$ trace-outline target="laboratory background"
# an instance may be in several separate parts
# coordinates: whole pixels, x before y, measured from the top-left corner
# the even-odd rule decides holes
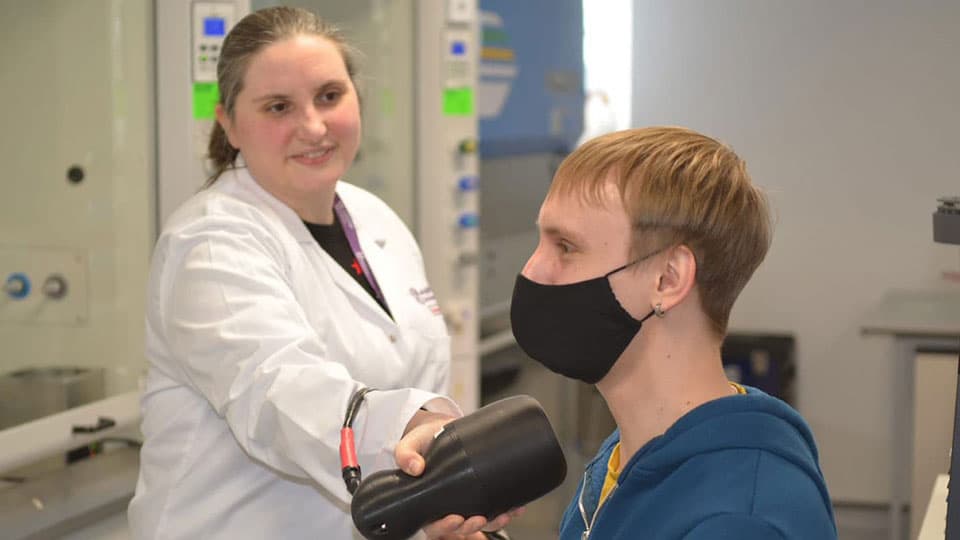
[[[224,35],[246,12],[279,4],[307,7],[340,26],[362,53],[363,141],[348,181],[375,192],[396,211],[417,237],[452,340],[451,395],[467,412],[506,396],[529,393],[546,409],[573,474],[508,527],[517,540],[556,538],[558,523],[584,465],[615,425],[595,388],[557,376],[523,355],[510,332],[509,305],[514,279],[537,242],[535,218],[554,171],[566,154],[588,137],[633,126],[682,125],[718,137],[746,159],[753,179],[769,194],[776,220],[772,250],[734,307],[723,356],[729,379],[761,388],[796,407],[813,428],[842,540],[943,538],[942,510],[954,428],[960,324],[960,245],[935,241],[931,215],[958,209],[960,128],[960,3],[946,1],[586,0],[309,0],[282,2],[259,0],[1,0],[0,29],[0,401],[0,538],[129,539],[125,512],[137,479],[146,279],[153,243],[167,215],[202,185],[208,173],[204,157],[216,99],[216,58]]]

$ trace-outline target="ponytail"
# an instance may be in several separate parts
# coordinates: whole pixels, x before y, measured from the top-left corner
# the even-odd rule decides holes
[[[210,137],[208,145],[208,156],[213,167],[213,172],[206,182],[204,187],[208,187],[214,183],[226,170],[234,166],[239,150],[230,145],[229,141],[223,128],[219,122],[215,122]]]

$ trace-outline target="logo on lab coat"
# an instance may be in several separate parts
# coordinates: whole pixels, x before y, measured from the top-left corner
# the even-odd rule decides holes
[[[428,286],[422,289],[418,289],[413,287],[409,289],[410,294],[420,303],[424,305],[435,315],[440,316],[441,312],[438,302],[432,288]]]

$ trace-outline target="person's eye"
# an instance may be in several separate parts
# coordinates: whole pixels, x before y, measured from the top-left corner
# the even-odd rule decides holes
[[[337,102],[341,96],[342,92],[338,90],[329,90],[324,92],[319,95],[319,100],[321,103],[330,104]]]
[[[559,250],[562,254],[568,254],[572,252],[574,248],[567,242],[562,240],[557,242],[557,246]]]
[[[284,113],[288,110],[289,106],[284,102],[276,102],[267,106],[267,111],[271,113],[278,114]]]

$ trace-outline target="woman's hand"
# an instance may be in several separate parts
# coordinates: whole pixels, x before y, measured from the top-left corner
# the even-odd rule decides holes
[[[406,473],[412,476],[418,476],[422,474],[425,463],[423,455],[429,447],[437,433],[448,423],[457,418],[445,414],[426,411],[421,409],[417,411],[405,428],[403,436],[395,448],[395,459],[398,466]]]
[[[415,414],[406,427],[403,438],[398,442],[395,451],[395,459],[398,466],[407,474],[414,476],[422,475],[425,465],[423,455],[433,442],[434,438],[441,428],[456,418],[448,415],[421,410]],[[424,527],[423,530],[428,538],[444,540],[485,540],[482,530],[495,531],[505,527],[513,517],[518,517],[525,509],[519,508],[503,514],[488,522],[484,516],[474,516],[467,518],[457,515],[449,515]]]

